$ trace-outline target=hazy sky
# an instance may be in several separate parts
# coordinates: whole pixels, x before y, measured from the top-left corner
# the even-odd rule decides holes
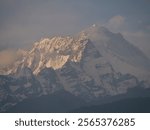
[[[16,48],[25,47],[42,38],[57,35],[71,35],[79,32],[83,29],[90,26],[95,23],[97,23],[108,27],[111,31],[123,33],[124,37],[135,44],[139,46],[148,53],[150,50],[150,0],[0,0],[0,50],[11,48]]]

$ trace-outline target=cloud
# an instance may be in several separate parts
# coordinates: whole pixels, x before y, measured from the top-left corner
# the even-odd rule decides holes
[[[16,50],[18,51],[11,49],[5,49],[7,50],[0,51],[0,60],[1,58],[0,63],[0,67],[5,67],[3,66],[11,65],[18,60],[22,60],[22,57],[26,55],[26,54],[29,52],[21,49]]]
[[[122,27],[125,23],[125,17],[119,15],[115,15],[117,16],[114,16],[110,19],[109,20],[106,24],[105,26],[110,29],[110,30],[115,32],[119,30],[121,29],[119,28],[123,28]]]
[[[0,60],[1,58],[0,62],[0,66],[3,66],[8,65],[14,62],[16,58],[16,54],[15,51],[11,50],[3,50],[5,51],[1,51],[0,54]]]

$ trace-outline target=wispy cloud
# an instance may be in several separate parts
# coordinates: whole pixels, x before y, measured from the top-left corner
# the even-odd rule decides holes
[[[1,58],[0,62],[0,66],[3,66],[8,65],[14,62],[16,58],[16,52],[12,50],[3,50],[5,51],[1,51],[0,54],[0,60]]]
[[[115,15],[117,16],[114,16],[110,19],[109,20],[105,25],[106,27],[112,31],[117,31],[121,29],[119,28],[122,28],[124,26],[125,22],[125,17],[124,17],[120,15]]]

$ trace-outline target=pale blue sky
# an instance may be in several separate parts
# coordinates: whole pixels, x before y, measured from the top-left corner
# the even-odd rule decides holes
[[[42,38],[51,36],[56,35],[65,35],[74,34],[79,32],[83,29],[90,26],[95,23],[97,23],[108,27],[112,31],[119,32],[123,33],[126,38],[130,41],[138,45],[141,44],[145,48],[149,47],[150,35],[150,0],[0,0],[0,50],[11,48],[16,48],[25,47]]]

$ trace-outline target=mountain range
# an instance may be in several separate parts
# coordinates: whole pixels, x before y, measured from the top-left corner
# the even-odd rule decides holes
[[[130,89],[137,89],[141,88],[145,90],[150,89],[150,60],[141,50],[125,40],[122,34],[110,32],[107,28],[95,25],[92,26],[73,36],[58,36],[50,38],[46,38],[42,39],[38,42],[34,43],[33,47],[29,51],[21,50],[21,49],[17,51],[17,56],[14,63],[4,66],[0,68],[0,111],[5,112],[16,106],[21,103],[34,98],[33,102],[39,99],[41,100],[41,104],[45,100],[47,104],[50,100],[50,108],[53,108],[54,112],[64,112],[73,110],[85,105],[86,104],[91,104],[91,102],[96,102],[103,98],[108,97],[113,97],[119,95],[127,94]],[[64,106],[57,101],[62,99],[66,96]],[[49,96],[48,100],[42,98],[45,96]],[[69,97],[70,99],[67,103],[65,102]],[[67,108],[67,104],[73,104]],[[45,110],[41,109],[42,113]],[[37,104],[40,104],[39,100]],[[19,109],[16,110],[19,112]]]

